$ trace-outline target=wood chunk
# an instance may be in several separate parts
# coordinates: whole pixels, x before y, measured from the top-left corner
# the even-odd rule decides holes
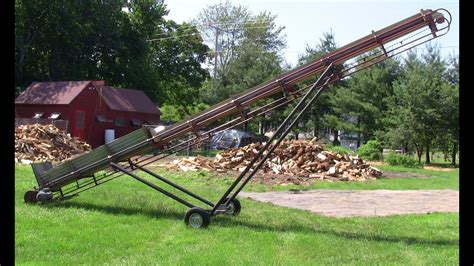
[[[310,141],[304,140],[283,140],[280,145],[269,157],[261,169],[263,173],[282,174],[289,176],[289,182],[299,183],[304,182],[298,178],[316,178],[333,181],[361,181],[378,178],[382,175],[382,172],[366,163],[359,157],[336,153],[329,151],[325,151],[323,146],[314,139]],[[188,170],[210,170],[222,173],[229,169],[237,170],[242,172],[263,146],[259,143],[255,143],[239,148],[235,148],[224,151],[216,155],[214,159],[199,157],[198,159],[188,158],[183,158],[177,162],[173,161],[172,163],[176,169]]]
[[[334,167],[330,167],[327,173],[328,175],[335,176],[336,172],[336,167],[332,166]]]
[[[46,125],[34,124],[32,125],[21,125],[15,128],[15,155],[16,161],[21,161],[21,159],[34,162],[39,161],[61,161],[91,150],[90,145],[75,138],[73,139],[65,132],[51,125]]]

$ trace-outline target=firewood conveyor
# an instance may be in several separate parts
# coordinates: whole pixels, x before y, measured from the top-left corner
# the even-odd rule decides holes
[[[139,181],[190,208],[185,215],[185,223],[195,228],[207,227],[211,217],[221,214],[235,216],[239,214],[241,206],[236,197],[239,193],[265,162],[270,155],[297,122],[300,117],[327,87],[335,82],[389,58],[446,34],[449,30],[452,18],[448,10],[442,8],[434,10],[422,10],[416,14],[346,45],[323,56],[231,98],[168,128],[146,126],[114,140],[87,153],[53,166],[51,162],[35,163],[32,167],[39,187],[25,193],[24,200],[28,203],[45,203],[59,201],[71,198],[84,191],[110,181],[125,174]],[[210,139],[213,134],[242,124],[256,117],[283,106],[298,99],[298,103],[263,147],[229,187],[218,201],[214,203],[169,180],[145,167],[150,164],[186,148]],[[140,170],[173,188],[173,193],[135,174],[135,170]],[[186,194],[207,207],[202,208],[185,200],[176,194]],[[227,122],[209,129],[209,124],[225,117]],[[318,80],[308,86],[301,85],[301,81],[306,81],[311,77]]]

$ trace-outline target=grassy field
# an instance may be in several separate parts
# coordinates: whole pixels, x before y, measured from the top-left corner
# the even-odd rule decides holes
[[[44,206],[23,204],[23,193],[37,184],[29,166],[18,165],[16,169],[15,246],[16,264],[41,265],[51,264],[56,265],[86,264],[115,265],[318,265],[334,264],[369,265],[375,264],[390,265],[406,264],[413,265],[459,265],[459,214],[437,213],[422,215],[409,215],[363,218],[333,218],[316,215],[306,211],[291,209],[242,199],[242,211],[238,217],[217,216],[213,219],[209,228],[205,230],[195,230],[186,227],[183,220],[187,208],[128,177],[123,176],[109,183],[88,191],[69,201]],[[416,170],[433,176],[429,178],[382,179],[373,182],[357,183],[316,183],[311,188],[364,189],[458,189],[458,171],[447,172]],[[159,171],[194,191],[206,196],[212,201],[216,201],[233,179],[227,178],[215,178],[207,173],[174,173]],[[245,191],[256,191],[276,189],[253,183]]]

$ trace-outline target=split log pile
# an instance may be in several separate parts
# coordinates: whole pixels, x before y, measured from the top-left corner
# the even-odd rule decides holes
[[[204,170],[205,171],[213,171],[221,173],[227,172],[225,168],[215,162],[210,158],[202,156],[195,157],[189,157],[180,159],[176,159],[166,164],[161,164],[158,166],[185,172],[190,171]]]
[[[367,164],[359,157],[336,153],[329,151],[325,151],[323,146],[314,139],[310,141],[302,140],[283,141],[274,151],[261,170],[264,173],[282,174],[292,176],[323,179],[347,181],[364,181],[370,179],[376,179],[382,175],[382,171]],[[193,171],[200,170],[222,172],[229,170],[236,170],[242,172],[258,152],[263,145],[259,143],[254,143],[244,147],[231,149],[216,155],[214,160],[200,156],[174,160],[165,167],[182,171]]]
[[[52,125],[46,125],[34,124],[32,125],[21,125],[15,128],[15,161],[17,162],[28,163],[46,161],[61,161],[83,153],[91,150],[90,145],[85,142],[72,137],[66,132],[57,128]]]

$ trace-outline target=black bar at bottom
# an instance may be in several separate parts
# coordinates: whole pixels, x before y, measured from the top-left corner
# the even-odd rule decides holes
[[[158,191],[175,200],[191,208],[195,207],[195,206],[188,202],[165,190],[146,180],[142,178],[141,178],[134,174],[128,171],[119,165],[116,164],[111,162],[110,165],[114,168],[132,177],[141,182]]]

